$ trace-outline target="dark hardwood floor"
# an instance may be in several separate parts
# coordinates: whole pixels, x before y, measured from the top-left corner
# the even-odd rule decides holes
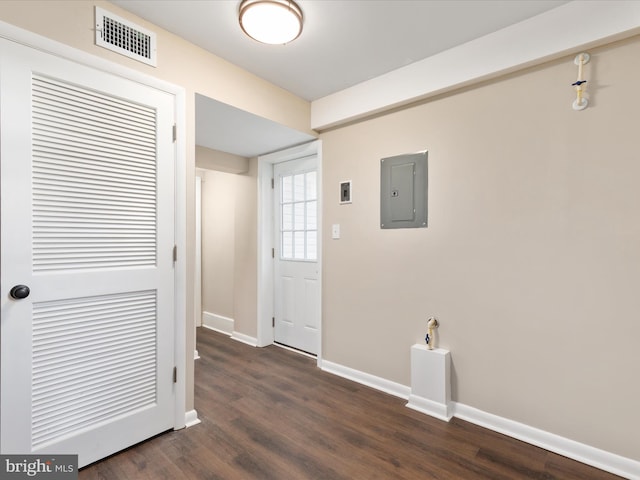
[[[197,348],[202,358],[196,362],[195,406],[202,423],[189,429],[163,434],[81,470],[79,476],[81,480],[97,479],[120,480],[149,479],[305,480],[438,479],[477,479],[604,480],[618,477],[455,418],[447,423],[405,408],[406,401],[318,370],[315,360],[277,347],[253,348],[211,331],[199,328]]]

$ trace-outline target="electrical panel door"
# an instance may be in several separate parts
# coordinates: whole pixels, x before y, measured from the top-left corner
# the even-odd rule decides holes
[[[400,155],[381,159],[381,211],[380,216],[381,228],[385,229],[404,228],[419,228],[427,226],[428,180],[427,151],[421,153]]]

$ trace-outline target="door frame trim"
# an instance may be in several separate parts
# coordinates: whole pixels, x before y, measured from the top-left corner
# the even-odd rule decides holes
[[[193,415],[193,411],[186,412],[186,335],[193,327],[192,321],[186,319],[187,291],[187,186],[186,151],[186,93],[184,88],[96,56],[7,23],[0,20],[0,38],[113,75],[137,82],[173,95],[175,100],[175,120],[177,132],[175,146],[175,220],[174,233],[177,250],[177,260],[175,264],[174,283],[175,306],[174,319],[174,362],[178,373],[174,391],[174,429],[185,428],[187,414]]]
[[[257,313],[257,346],[262,347],[274,344],[274,331],[272,325],[272,319],[274,315],[274,264],[271,252],[275,242],[273,211],[274,190],[272,189],[273,165],[279,163],[313,155],[317,155],[318,187],[318,277],[320,288],[320,313],[319,342],[317,358],[317,365],[321,367],[322,357],[322,226],[323,197],[322,176],[322,140],[315,140],[309,143],[258,157],[258,279],[257,292],[258,296]]]

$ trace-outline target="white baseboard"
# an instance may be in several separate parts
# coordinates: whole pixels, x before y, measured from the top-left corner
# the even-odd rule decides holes
[[[196,360],[200,359],[200,357],[197,349],[195,350],[194,351],[194,360]]]
[[[254,347],[257,347],[257,339],[254,337],[249,336],[238,332],[234,330],[231,334],[231,338],[234,340],[247,344]]]
[[[231,335],[233,331],[234,327],[234,319],[204,311],[202,315],[202,326],[209,329],[222,333],[229,335]]]
[[[363,372],[331,362],[323,360],[321,364],[321,369],[328,372],[387,393],[404,399],[408,399],[410,392],[410,388],[406,386]]]
[[[411,394],[408,400],[407,407],[420,412],[448,422],[453,416],[451,407],[449,405],[438,403],[426,398]]]
[[[185,427],[188,428],[196,425],[200,423],[201,423],[201,421],[198,417],[197,412],[196,410],[193,410],[185,412]]]
[[[473,407],[452,401],[453,407],[453,415],[458,418],[506,435],[600,469],[623,477],[632,480],[640,480],[640,462],[615,454],[524,424],[482,411]]]
[[[448,408],[444,406],[421,397],[411,396],[411,388],[406,386],[363,372],[331,362],[323,359],[321,369],[328,372],[401,398],[410,400],[406,407],[446,420],[452,416],[517,439],[567,457],[580,462],[623,477],[632,480],[640,480],[640,462],[584,444],[511,420],[456,402],[451,402]]]

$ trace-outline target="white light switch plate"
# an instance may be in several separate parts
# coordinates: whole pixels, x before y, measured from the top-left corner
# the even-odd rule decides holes
[[[340,239],[340,224],[333,224],[332,227],[332,239]]]

